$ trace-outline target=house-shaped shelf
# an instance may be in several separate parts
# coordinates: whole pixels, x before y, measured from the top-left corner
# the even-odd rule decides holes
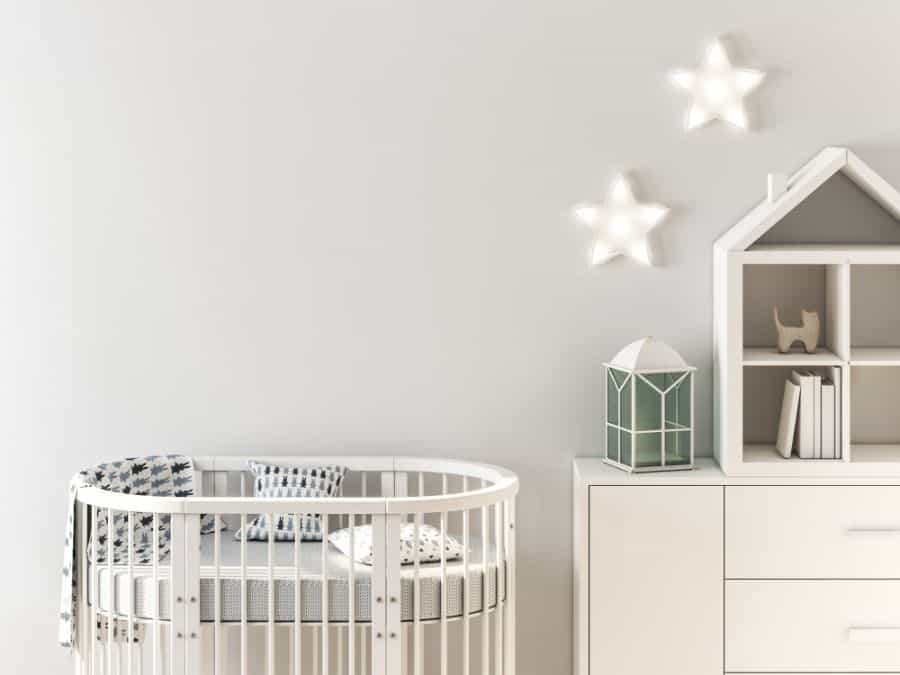
[[[838,476],[900,475],[900,193],[846,148],[826,148],[791,177],[770,175],[768,196],[714,244],[715,452],[726,473],[739,475]],[[806,459],[782,457],[775,447],[785,381],[795,369],[810,370],[842,381],[835,412],[841,421],[834,459]],[[816,310],[821,318],[819,349],[812,355],[797,347],[787,354],[777,353],[773,312],[776,305],[784,325],[799,325],[801,309]]]

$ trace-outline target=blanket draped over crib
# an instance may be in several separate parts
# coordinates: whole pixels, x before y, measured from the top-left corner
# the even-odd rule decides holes
[[[77,543],[75,501],[78,489],[82,487],[95,487],[117,493],[159,497],[188,497],[194,493],[194,470],[192,458],[180,455],[158,455],[100,464],[83,470],[74,476],[69,483],[68,508],[61,589],[61,605],[59,617],[59,641],[64,646],[71,647],[74,643],[76,621],[75,614],[79,580],[76,576]],[[134,564],[152,564],[153,550],[153,518],[151,514],[135,513],[132,519],[132,535],[129,540],[127,513],[115,512],[111,529],[108,522],[108,511],[100,508],[88,548],[89,559],[96,564],[106,562],[108,553],[111,549],[114,564],[128,563],[129,547],[133,547]],[[160,562],[169,555],[171,539],[170,515],[160,515],[158,522],[158,553]],[[108,623],[102,622],[98,627],[98,638],[119,641],[129,640],[127,622],[115,622],[111,631]],[[136,642],[143,638],[142,626],[136,625],[133,635]],[[205,524],[210,530],[213,523]]]

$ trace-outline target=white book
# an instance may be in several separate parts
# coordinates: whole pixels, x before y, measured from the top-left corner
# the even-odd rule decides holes
[[[807,371],[808,375],[813,378],[814,416],[813,426],[814,438],[814,458],[818,459],[822,459],[822,418],[821,395],[821,388],[822,380],[821,376],[811,371]]]
[[[815,410],[814,393],[815,387],[814,378],[805,372],[796,370],[791,372],[791,381],[800,388],[800,398],[795,435],[795,442],[799,457],[805,459],[812,459],[815,455],[815,445],[814,426]]]
[[[829,380],[823,380],[821,386],[821,423],[822,459],[835,459],[835,385]]]
[[[800,401],[801,388],[789,380],[786,380],[777,437],[776,447],[783,457],[787,458],[791,457]]]
[[[834,411],[835,429],[834,433],[835,445],[835,450],[834,459],[842,459],[843,438],[842,431],[842,417],[843,405],[841,380],[842,378],[842,370],[840,366],[834,366],[830,368],[830,377],[834,387],[834,394],[835,398]]]

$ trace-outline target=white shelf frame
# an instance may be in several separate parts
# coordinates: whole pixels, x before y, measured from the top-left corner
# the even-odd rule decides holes
[[[900,334],[895,347],[853,347],[852,342],[852,271],[855,266],[900,265],[900,245],[754,245],[755,241],[840,170],[899,221],[900,217],[900,194],[845,148],[827,148],[788,180],[788,192],[764,201],[717,241],[714,250],[714,384],[716,391],[714,402],[715,450],[717,460],[726,474],[752,476],[900,476],[900,436],[895,444],[869,445],[854,443],[851,415],[853,368],[900,367]],[[744,371],[750,367],[815,367],[838,366],[842,367],[842,458],[837,460],[784,459],[772,445],[744,443]],[[813,265],[825,267],[825,309],[820,350],[810,356],[798,351],[780,355],[774,347],[744,346],[744,269],[750,265]]]
[[[847,363],[828,348],[821,347],[813,354],[807,354],[796,350],[786,354],[779,353],[776,348],[744,347],[743,352],[743,366],[804,366],[808,367],[827,366],[839,366]]]
[[[851,347],[850,361],[850,365],[862,367],[870,366],[891,367],[896,367],[900,366],[900,347]]]

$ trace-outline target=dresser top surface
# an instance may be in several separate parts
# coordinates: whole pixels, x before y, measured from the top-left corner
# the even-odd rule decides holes
[[[596,485],[900,485],[900,477],[821,476],[813,477],[781,476],[727,476],[721,469],[713,458],[697,458],[693,470],[638,473],[630,474],[606,463],[599,457],[576,457],[573,461],[573,477],[575,485],[587,486]]]

